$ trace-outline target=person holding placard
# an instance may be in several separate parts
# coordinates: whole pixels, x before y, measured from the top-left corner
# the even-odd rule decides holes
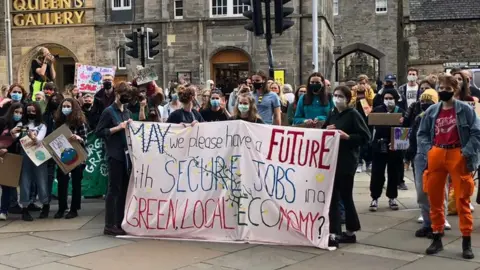
[[[331,237],[329,242],[329,246],[338,246],[338,243],[356,243],[356,237],[355,232],[361,229],[360,223],[353,199],[354,178],[360,153],[360,147],[370,141],[371,137],[371,133],[362,116],[354,109],[349,107],[352,94],[349,88],[345,86],[340,86],[334,89],[333,100],[335,107],[329,115],[324,124],[324,128],[339,131],[341,139],[338,154],[337,166],[335,176],[329,215],[330,221],[330,231]],[[345,218],[346,232],[342,233],[341,222],[341,216],[339,204],[342,200],[345,211]]]
[[[473,219],[471,210],[469,206],[471,197],[474,191],[473,173],[478,167],[478,153],[480,149],[480,120],[471,106],[454,98],[455,93],[459,92],[461,87],[456,78],[450,75],[441,75],[439,79],[439,97],[442,102],[431,106],[426,112],[421,122],[417,136],[417,157],[427,164],[423,176],[423,189],[427,193],[430,205],[430,217],[432,222],[433,240],[431,244],[426,250],[426,254],[436,254],[443,250],[442,238],[444,230],[445,213],[444,209],[445,187],[447,175],[450,175],[456,195],[455,197],[462,237],[462,256],[466,259],[473,259],[474,255],[471,245],[471,236],[473,229]]]
[[[59,209],[53,218],[58,219],[65,217],[65,219],[71,219],[78,216],[78,210],[81,209],[81,183],[83,176],[83,171],[86,165],[82,164],[75,168],[68,174],[64,174],[59,166],[57,170],[58,192]],[[79,103],[72,98],[66,98],[61,103],[55,114],[55,124],[57,128],[63,125],[67,125],[72,133],[72,135],[68,140],[79,142],[84,148],[88,132],[88,126],[87,121]],[[72,196],[70,209],[66,216],[65,212],[68,207],[67,201],[68,197],[68,189],[70,178],[71,174],[72,186]]]
[[[241,120],[253,123],[264,124],[264,123],[257,111],[257,108],[254,99],[250,93],[243,93],[238,96],[236,104],[234,111],[234,115],[233,119],[236,120]]]
[[[20,123],[23,117],[24,109],[22,103],[15,103],[10,107],[7,113],[4,117],[0,118],[0,145],[0,162],[4,153],[8,153],[19,154],[19,140],[15,136],[11,135],[11,131]],[[17,192],[16,188],[2,185],[1,205],[0,212],[0,220],[7,220],[11,199],[13,194]]]
[[[129,181],[131,166],[131,161],[129,156],[125,130],[131,121],[131,113],[126,106],[130,101],[132,93],[130,86],[125,82],[121,82],[115,90],[115,100],[113,104],[105,109],[100,118],[100,120],[95,131],[95,135],[100,138],[104,139],[107,153],[108,171],[108,188],[105,200],[105,223],[104,234],[109,235],[125,235],[125,231],[121,227],[124,215],[126,195]]]
[[[22,219],[25,221],[33,221],[33,219],[29,212],[28,207],[33,202],[31,196],[31,185],[35,182],[37,189],[39,199],[43,206],[39,218],[41,219],[48,218],[50,207],[49,203],[50,199],[48,192],[48,178],[47,163],[45,162],[38,166],[33,163],[23,149],[22,150],[23,160],[20,181],[20,203],[22,206]],[[47,129],[46,125],[43,122],[43,116],[39,105],[35,103],[30,103],[25,106],[26,115],[24,114],[22,122],[16,125],[18,126],[11,131],[12,135],[20,139],[27,135],[31,139],[33,144],[41,144],[46,135]]]
[[[397,186],[400,181],[399,177],[403,177],[403,155],[401,151],[392,150],[391,143],[391,126],[402,126],[403,122],[403,116],[397,125],[374,126],[374,138],[372,144],[373,154],[370,187],[371,196],[372,200],[370,206],[370,211],[377,211],[378,207],[378,199],[380,198],[385,182],[385,170],[387,167],[387,187],[386,194],[389,200],[389,209],[396,210],[400,209],[396,200],[398,193]],[[391,88],[384,88],[381,95],[384,104],[374,108],[373,113],[399,113],[404,114],[404,110],[397,106],[400,97],[397,91]]]

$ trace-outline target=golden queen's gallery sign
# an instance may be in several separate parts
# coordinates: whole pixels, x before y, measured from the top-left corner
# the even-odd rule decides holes
[[[13,0],[13,6],[12,14],[13,26],[20,27],[44,26],[53,25],[64,25],[81,24],[85,23],[85,0]]]

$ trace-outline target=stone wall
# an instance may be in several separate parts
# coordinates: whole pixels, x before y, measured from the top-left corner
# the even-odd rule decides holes
[[[5,14],[4,12],[0,12],[0,86],[4,84],[7,84],[8,81],[6,57],[6,48],[5,33],[4,28],[5,30]],[[3,5],[3,0],[2,3]]]

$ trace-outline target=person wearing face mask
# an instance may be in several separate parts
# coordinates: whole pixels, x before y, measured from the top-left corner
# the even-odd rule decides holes
[[[385,181],[385,170],[387,167],[387,186],[386,195],[389,200],[389,209],[398,211],[399,207],[396,200],[398,193],[397,186],[403,176],[403,155],[402,151],[391,150],[391,128],[395,126],[402,126],[403,122],[403,117],[399,121],[398,125],[374,126],[374,136],[372,144],[372,150],[373,154],[370,187],[371,196],[372,200],[370,206],[370,211],[375,212],[378,208],[378,200],[381,196]],[[404,110],[396,105],[399,100],[398,92],[394,89],[385,88],[382,92],[381,96],[384,101],[384,104],[373,109],[372,113],[400,113],[404,116]]]
[[[300,97],[298,102],[297,107],[294,118],[294,125],[307,124],[307,126],[315,126],[319,122],[324,122],[326,119],[330,111],[334,106],[332,99],[332,95],[327,92],[325,86],[325,81],[323,75],[320,73],[314,73],[309,76],[306,94]]]
[[[444,208],[445,188],[447,175],[450,175],[454,190],[459,221],[459,227],[462,234],[462,256],[466,259],[473,259],[474,255],[471,246],[471,234],[473,230],[473,217],[469,206],[474,187],[473,173],[478,167],[478,153],[480,149],[480,120],[471,106],[454,98],[454,94],[460,91],[460,85],[456,78],[450,75],[441,75],[439,79],[439,88],[438,94],[441,102],[432,106],[425,112],[417,134],[417,158],[426,164],[423,176],[423,189],[427,194],[430,205],[430,217],[432,225],[433,237],[432,243],[426,250],[426,254],[435,254],[443,250],[442,238],[444,230],[445,213]]]
[[[195,91],[193,87],[189,87],[185,88],[184,86],[179,86],[177,90],[178,90],[178,94],[180,103],[182,104],[182,108],[175,111],[170,114],[167,120],[167,123],[182,124],[190,124],[193,126],[200,122],[204,122],[202,115],[198,111],[194,109],[194,102],[196,95]]]
[[[370,141],[371,135],[369,130],[363,118],[357,110],[353,109],[348,106],[352,98],[352,94],[349,88],[345,86],[340,86],[334,89],[333,98],[334,108],[325,121],[323,128],[339,131],[341,140],[338,152],[337,168],[335,174],[333,191],[330,206],[329,219],[330,217],[330,236],[329,246],[334,246],[338,247],[338,243],[355,243],[356,239],[355,232],[360,230],[360,223],[353,199],[354,176],[356,172],[360,151],[360,146]],[[341,218],[339,206],[339,201],[343,201],[343,205],[345,210],[345,218],[346,232],[342,233],[341,222]]]
[[[121,226],[124,215],[126,195],[129,181],[131,166],[131,162],[128,153],[128,149],[125,130],[128,126],[128,123],[132,121],[130,111],[125,107],[130,101],[132,93],[130,86],[125,82],[121,82],[115,90],[115,102],[103,111],[95,131],[95,135],[100,138],[104,139],[106,147],[108,168],[109,172],[108,181],[108,188],[105,200],[105,220],[104,235],[126,235]]]
[[[57,169],[58,191],[58,195],[59,209],[53,218],[58,219],[65,217],[65,219],[71,219],[78,216],[78,210],[81,209],[81,182],[83,178],[83,171],[85,167],[85,164],[80,164],[69,173],[65,175],[60,168]],[[72,134],[69,140],[79,142],[84,148],[88,132],[89,131],[87,121],[79,104],[78,101],[72,98],[65,98],[55,113],[55,124],[57,128],[65,124],[66,124],[72,133]],[[72,181],[72,194],[71,205],[67,214],[65,216],[65,212],[68,207],[67,201],[70,176]]]
[[[12,84],[9,88],[7,93],[7,97],[3,99],[0,103],[0,117],[5,115],[11,105],[12,104],[18,102],[24,104],[26,99],[27,94],[24,88],[19,84]]]
[[[406,104],[408,108],[411,104],[412,104],[418,100],[421,94],[419,91],[419,84],[417,83],[419,74],[417,69],[411,67],[411,68],[408,69],[407,80],[408,80],[407,84],[401,85],[398,89],[399,93],[404,96],[406,97],[407,104]]]
[[[257,106],[256,108],[255,100],[250,93],[240,93],[238,96],[234,112],[233,120],[241,120],[246,121],[251,123],[264,124],[264,123],[257,111]]]
[[[46,105],[45,95],[43,91],[37,92],[34,98],[34,101],[39,104],[40,107],[43,114],[45,111],[46,107],[47,103]]]
[[[98,114],[94,114],[92,110],[93,106],[93,103],[94,99],[93,94],[89,93],[85,93],[82,97],[83,101],[82,110],[84,114],[88,124],[90,130],[95,130],[97,124],[99,120],[99,116]]]
[[[231,117],[227,110],[226,111],[222,92],[218,90],[213,90],[211,93],[210,97],[210,101],[208,103],[207,108],[200,111],[200,113],[206,122],[225,121],[229,120]]]
[[[47,99],[57,92],[57,90],[56,85],[52,82],[50,82],[45,84],[43,91],[45,94],[46,99]]]
[[[468,78],[460,71],[456,72],[451,73],[451,75],[458,81],[459,89],[459,90],[454,93],[455,100],[456,99],[462,101],[471,102],[475,102],[475,98],[471,96],[470,89],[468,82]]]
[[[271,125],[281,125],[281,108],[280,100],[277,94],[270,92],[269,84],[267,83],[267,79],[266,74],[262,71],[257,71],[252,77],[253,90],[253,94],[259,114],[264,122]],[[271,80],[270,84],[274,82]]]
[[[47,166],[47,162],[37,166],[33,163],[23,149],[21,149],[23,159],[20,180],[20,203],[22,206],[22,220],[27,221],[33,221],[33,219],[29,212],[28,206],[33,203],[31,195],[31,185],[35,182],[37,189],[39,199],[43,206],[39,218],[42,219],[47,218],[50,210],[48,189]],[[24,114],[22,122],[17,125],[18,126],[11,131],[12,137],[20,139],[28,135],[33,144],[41,144],[46,134],[47,129],[43,121],[40,107],[35,103],[30,103],[25,106],[26,115]]]
[[[406,100],[405,95],[397,90],[396,87],[396,76],[395,76],[391,74],[387,74],[385,77],[385,82],[380,90],[378,90],[378,94],[374,97],[373,104],[373,108],[380,106],[384,103],[382,94],[384,90],[394,90],[396,91],[399,98],[397,102],[396,103],[397,106],[403,110],[405,110],[408,108]]]
[[[112,105],[115,100],[115,96],[114,89],[115,89],[113,81],[113,76],[109,74],[107,74],[102,77],[103,83],[103,87],[95,94],[94,98],[93,109],[93,113],[97,113],[95,114],[101,115],[105,109],[111,105]]]
[[[287,116],[289,125],[292,125],[294,121],[294,118],[297,107],[298,102],[301,96],[303,96],[307,91],[307,86],[305,85],[300,85],[295,92],[293,102],[289,104],[287,111]]]
[[[166,122],[171,113],[181,108],[181,105],[178,99],[178,87],[184,87],[182,86],[175,86],[177,87],[172,87],[170,91],[169,92],[169,103],[162,108],[158,108],[160,109],[161,116],[161,120],[162,122]]]

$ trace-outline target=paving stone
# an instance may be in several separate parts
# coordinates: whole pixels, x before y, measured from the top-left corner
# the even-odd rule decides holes
[[[422,227],[422,224],[417,223],[417,218],[415,218],[405,222],[393,227],[392,229],[404,230],[412,232],[412,235],[414,235],[414,232]],[[451,231],[450,229],[445,231],[446,234],[452,236],[459,237],[461,236],[461,232],[459,231],[458,226],[455,221],[451,217],[447,217],[448,220],[452,227]]]
[[[26,251],[36,249],[42,247],[47,247],[56,245],[60,242],[39,238],[27,235],[22,235],[14,237],[5,238],[0,241],[0,255],[6,255]]]
[[[361,226],[361,230],[367,232],[371,232],[375,233],[380,232],[395,226],[409,219],[405,218],[386,218],[381,216],[367,215],[363,214],[359,214],[359,217]]]
[[[400,270],[415,270],[424,269],[447,270],[458,269],[465,270],[472,270],[480,268],[480,264],[458,260],[451,260],[434,256],[427,256],[412,263],[403,266],[397,269]]]
[[[255,247],[258,245],[247,244],[241,243],[223,243],[215,242],[193,241],[179,241],[178,243],[181,245],[197,246],[198,247],[213,250],[230,253]]]
[[[28,251],[20,252],[18,253],[0,256],[0,264],[6,265],[18,268],[25,268],[44,264],[57,261],[67,257],[56,254],[38,250],[30,250]]]
[[[107,269],[124,270],[138,269],[145,270],[165,270],[176,269],[197,263],[226,254],[226,253],[214,250],[201,248],[194,246],[182,245],[178,242],[170,241],[143,241],[88,254],[64,260],[60,262],[63,263],[89,269],[95,269],[103,270]]]
[[[437,256],[442,257],[449,258],[457,260],[463,260],[462,255],[462,240],[461,238],[457,240],[450,243],[446,245],[444,244],[444,251],[440,252]],[[466,260],[464,261],[475,262],[480,263],[480,238],[479,240],[480,236],[479,234],[473,234],[472,237],[472,250],[475,256],[475,258],[471,260]]]
[[[200,263],[196,264],[180,268],[177,270],[235,270],[235,268],[231,268],[227,267],[217,266],[204,263]]]
[[[19,236],[21,235],[25,235],[25,233],[0,233],[0,239],[8,238],[13,237]]]
[[[37,219],[33,222],[27,222],[19,220],[12,222],[6,226],[0,228],[0,233],[26,232],[50,231],[69,230],[75,230],[80,228],[94,217],[92,216],[80,216],[73,219],[43,219],[41,220]]]
[[[26,270],[84,270],[84,268],[79,268],[74,266],[53,262],[55,263],[44,264],[29,268],[26,268]],[[3,270],[1,267],[0,270]]]
[[[31,235],[33,235],[39,237],[65,242],[70,242],[88,238],[90,238],[103,235],[103,230],[99,229],[91,229],[89,230],[82,230],[60,231],[40,232],[36,232]]]
[[[42,250],[59,254],[71,257],[102,250],[123,245],[130,244],[133,242],[129,241],[110,237],[102,236],[98,236],[100,237],[95,237],[72,242],[68,243],[63,243],[58,245],[40,248]]]
[[[99,214],[92,219],[90,220],[81,227],[82,230],[99,229],[103,229],[105,225],[105,212],[103,212]]]
[[[349,269],[362,270],[392,270],[408,263],[408,261],[366,255],[347,252],[339,251],[330,252],[289,266],[281,269],[284,270],[307,270],[318,269],[341,270]]]
[[[424,238],[418,238],[414,237],[413,233],[409,231],[390,229],[388,229],[366,239],[358,242],[363,244],[392,249],[416,253],[423,254],[431,242],[431,240]],[[445,245],[454,241],[459,238],[447,234],[442,240]]]
[[[0,270],[15,270],[15,268],[9,267],[10,266],[0,265]]]
[[[405,209],[397,211],[392,211],[389,209],[380,209],[376,212],[370,212],[370,211],[365,214],[369,215],[380,216],[388,218],[392,217],[396,218],[400,218],[411,219],[415,218],[415,222],[418,217],[419,217],[420,213],[420,209]]]
[[[389,258],[394,259],[408,261],[414,261],[420,258],[424,257],[424,255],[416,254],[414,253],[395,250],[378,247],[360,244],[354,244],[341,249],[343,251],[359,254],[374,256],[385,258]]]
[[[258,269],[261,270],[276,269],[290,265],[316,256],[314,254],[298,252],[282,247],[259,246],[253,248],[233,253],[204,262],[209,264],[228,267],[237,269],[254,270]]]

